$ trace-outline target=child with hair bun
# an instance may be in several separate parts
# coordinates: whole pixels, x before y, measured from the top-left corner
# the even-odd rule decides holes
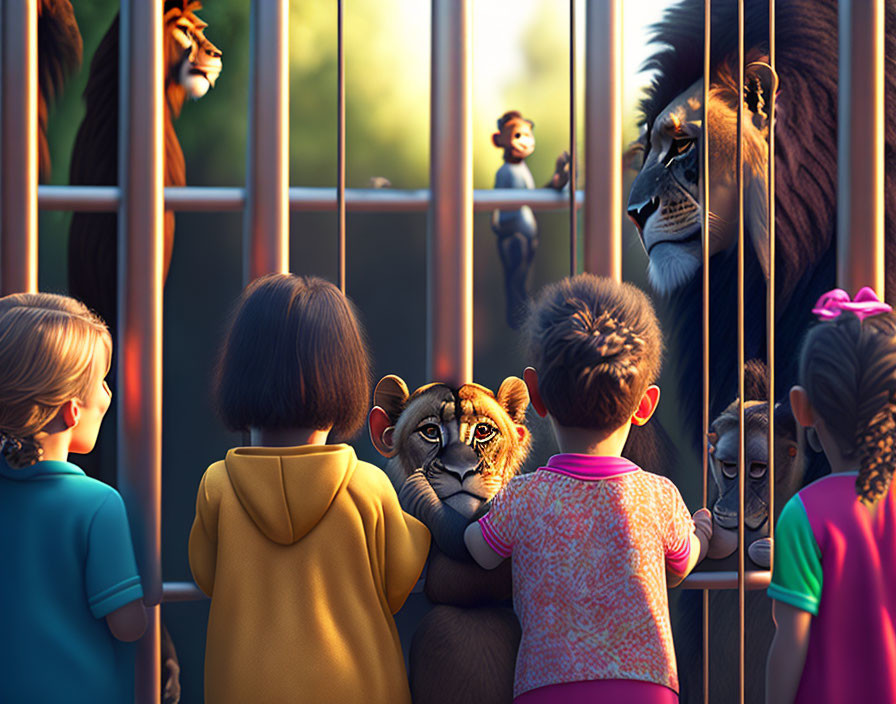
[[[5,645],[0,662],[0,702],[124,702],[133,700],[134,650],[120,641],[137,640],[145,628],[142,587],[136,567],[124,503],[116,490],[87,476],[67,460],[69,453],[90,453],[112,396],[104,380],[110,365],[112,342],[105,324],[80,302],[60,295],[15,294],[0,298],[0,633]]]
[[[214,704],[279,703],[284,702],[410,704],[410,693],[394,616],[414,587],[429,553],[430,536],[426,526],[402,511],[391,483],[380,469],[359,460],[347,444],[327,444],[331,434],[344,440],[364,425],[370,396],[370,361],[353,305],[333,284],[319,278],[273,273],[253,281],[242,294],[221,351],[214,388],[220,416],[231,429],[249,431],[251,446],[234,448],[207,469],[200,483],[189,545],[190,566],[197,584],[211,598],[205,661],[205,700]]]
[[[547,287],[532,306],[524,331],[531,366],[523,373],[534,409],[549,418],[561,452],[535,472],[514,478],[495,498],[488,514],[467,528],[464,539],[471,554],[482,567],[492,568],[512,556],[514,606],[523,628],[517,659],[514,688],[515,703],[621,701],[663,704],[678,701],[678,685],[666,589],[682,580],[705,555],[712,529],[710,513],[703,508],[691,517],[676,487],[667,479],[644,471],[620,455],[632,424],[643,425],[651,418],[660,397],[655,381],[660,368],[663,339],[649,298],[633,286],[583,273]]]
[[[851,302],[847,293],[837,288],[821,297],[813,310],[823,321],[808,332],[799,357],[799,384],[790,390],[790,401],[797,421],[815,433],[831,466],[832,474],[811,483],[786,503],[776,525],[772,579],[769,588],[777,630],[768,655],[766,682],[767,703],[896,702],[896,497],[890,487],[896,456],[896,320],[888,304],[880,303],[872,290],[864,287]]]

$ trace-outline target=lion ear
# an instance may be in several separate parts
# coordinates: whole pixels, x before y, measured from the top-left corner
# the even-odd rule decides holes
[[[767,63],[763,61],[754,61],[746,66],[744,74],[744,100],[752,114],[752,122],[757,129],[766,135],[768,129],[770,108],[778,87],[778,76],[774,69]]]
[[[395,375],[387,375],[378,382],[375,388],[373,396],[373,405],[381,408],[386,414],[391,424],[395,424],[405,405],[409,396],[408,388],[405,382],[399,377]]]
[[[510,376],[503,381],[496,395],[496,399],[501,406],[505,409],[513,421],[518,424],[523,424],[525,420],[526,411],[529,404],[529,394],[526,386],[523,380],[514,376]]]

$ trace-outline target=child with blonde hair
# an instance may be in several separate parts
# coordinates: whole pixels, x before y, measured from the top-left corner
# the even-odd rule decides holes
[[[198,586],[211,597],[205,664],[205,700],[217,704],[255,702],[361,702],[411,704],[401,645],[393,618],[420,576],[431,541],[426,526],[402,511],[395,492],[383,471],[358,459],[347,444],[327,444],[331,434],[343,439],[351,436],[364,424],[370,396],[369,361],[363,334],[350,301],[334,285],[320,278],[274,273],[252,282],[241,298],[221,352],[215,388],[219,412],[230,429],[249,431],[251,446],[229,449],[224,460],[211,464],[201,480],[189,546],[190,565]]]
[[[67,460],[69,453],[90,453],[112,396],[104,380],[109,368],[113,345],[106,326],[80,302],[62,295],[15,294],[0,298],[0,565],[0,632],[6,645],[0,664],[0,702],[125,702],[133,698],[134,651],[120,641],[135,641],[145,629],[142,586],[136,567],[124,503],[116,490],[87,476]]]
[[[488,514],[466,529],[465,540],[470,553],[481,566],[492,569],[509,556],[513,561],[513,600],[523,630],[515,670],[514,703],[521,704],[636,701],[645,704],[665,704],[678,701],[678,683],[667,600],[667,587],[679,583],[705,554],[712,531],[710,513],[703,508],[691,517],[676,487],[668,479],[644,471],[620,455],[632,425],[645,425],[657,407],[660,389],[654,384],[660,368],[663,339],[649,298],[633,286],[583,273],[547,287],[533,305],[523,331],[532,363],[523,374],[536,412],[549,418],[561,452],[535,472],[513,478],[495,498]]]

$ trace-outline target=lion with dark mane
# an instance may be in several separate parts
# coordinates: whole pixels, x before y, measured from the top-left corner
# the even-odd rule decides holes
[[[712,3],[711,77],[708,111],[710,170],[709,174],[710,310],[710,417],[717,417],[737,392],[735,135],[738,95],[744,91],[745,221],[745,358],[766,358],[766,275],[769,265],[766,224],[769,102],[775,99],[776,373],[775,398],[781,398],[795,381],[798,345],[812,318],[811,309],[820,295],[835,286],[837,202],[838,12],[836,0],[780,0],[776,4],[776,73],[768,67],[768,2],[747,0],[745,10],[745,86],[737,85],[737,3]],[[657,49],[645,67],[656,72],[642,105],[644,162],[631,190],[628,209],[648,254],[650,284],[664,298],[661,316],[670,340],[682,340],[672,361],[680,381],[679,400],[683,417],[691,419],[688,445],[700,448],[700,406],[702,351],[693,341],[701,339],[702,263],[700,228],[702,217],[698,185],[703,93],[704,0],[684,0],[668,10],[652,30]],[[896,297],[896,72],[886,71],[885,154],[886,299],[892,304]],[[686,644],[676,635],[682,672],[682,701],[702,701],[699,644]],[[751,652],[748,638],[746,701],[762,701],[765,652]],[[736,694],[735,660],[729,659],[726,672],[711,675],[711,701],[731,701]],[[890,62],[896,55],[896,0],[886,0],[885,51]],[[721,625],[716,621],[710,640],[711,648],[729,648],[731,621]],[[813,462],[806,475],[807,482],[823,470],[823,463]]]

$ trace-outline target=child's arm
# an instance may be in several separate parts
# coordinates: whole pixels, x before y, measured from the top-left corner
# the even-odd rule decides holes
[[[667,564],[667,586],[671,588],[679,585],[683,580],[706,555],[712,534],[712,517],[710,511],[704,507],[693,514],[694,531],[689,534],[689,549],[687,561],[684,566],[684,571],[680,573]]]
[[[136,599],[106,615],[106,622],[113,636],[120,641],[129,642],[135,641],[141,637],[146,627],[146,615],[142,599]]]
[[[428,528],[413,516],[403,511],[393,488],[385,474],[376,469],[380,485],[383,521],[377,526],[382,532],[384,551],[383,577],[385,594],[389,607],[393,614],[398,612],[408,597],[422,571],[429,553],[431,538]]]
[[[482,528],[478,522],[474,522],[467,527],[464,533],[464,541],[470,554],[476,562],[484,569],[493,569],[499,566],[506,558],[493,550],[493,549],[486,541],[483,535]]]
[[[804,666],[811,627],[812,614],[778,600],[773,600],[773,618],[776,624],[776,632],[768,654],[766,677],[766,704],[789,704],[794,701]]]
[[[217,543],[217,509],[210,505],[207,483],[209,472],[206,472],[201,481],[197,496],[195,519],[190,534],[188,551],[190,568],[196,583],[207,596],[211,596],[213,591],[216,563]]]

